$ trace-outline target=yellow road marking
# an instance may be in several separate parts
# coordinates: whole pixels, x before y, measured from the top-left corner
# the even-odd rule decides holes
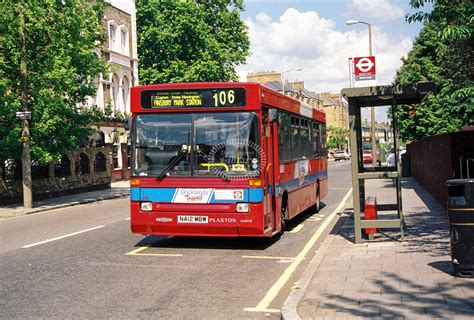
[[[148,246],[142,246],[144,247],[140,247],[130,252],[126,253],[126,255],[141,256],[159,256],[172,257],[176,257],[183,256],[183,254],[167,254],[159,253],[161,254],[149,253],[139,253],[150,247]]]
[[[267,309],[270,304],[280,291],[301,262],[304,260],[306,255],[311,249],[322,234],[326,228],[332,221],[336,215],[340,210],[344,208],[345,203],[351,194],[352,192],[352,187],[345,196],[338,206],[328,217],[321,225],[302,250],[279,278],[270,289],[265,296],[259,303],[255,308],[244,308],[244,311],[255,312],[269,312],[267,311],[272,309]]]
[[[132,254],[135,256],[151,256],[168,257],[180,257],[184,255],[182,254],[160,254],[144,253],[142,254],[140,253],[136,254]]]
[[[137,254],[137,253],[142,251],[148,248],[150,246],[142,246],[144,247],[140,247],[132,251],[127,253],[126,255],[133,255]]]
[[[283,260],[292,260],[296,258],[292,257],[281,257],[263,256],[242,256],[242,258],[249,259],[266,259]]]
[[[288,232],[291,233],[296,233],[300,231],[304,226],[303,224],[300,224],[294,228],[290,231]]]

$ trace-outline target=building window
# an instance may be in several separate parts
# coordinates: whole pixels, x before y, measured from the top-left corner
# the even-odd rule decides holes
[[[127,168],[130,169],[131,163],[131,146],[129,143],[127,146]]]
[[[129,55],[128,44],[128,33],[127,29],[126,29],[122,27],[121,30],[121,50],[122,54],[127,55]]]
[[[121,89],[122,99],[124,107],[124,111],[127,112],[128,112],[130,108],[129,107],[129,82],[127,78],[128,77],[124,77],[122,81],[122,85]]]
[[[115,37],[116,29],[115,25],[111,24],[109,24],[109,48],[110,50],[114,50],[115,46],[115,42],[116,36]]]
[[[114,169],[120,169],[122,168],[121,161],[121,152],[120,145],[116,144],[118,145],[113,145],[112,152],[113,157],[113,161]]]
[[[111,99],[113,107],[114,112],[118,112],[122,110],[119,109],[121,109],[119,103],[119,83],[118,78],[116,74],[113,74],[112,78],[111,93]]]

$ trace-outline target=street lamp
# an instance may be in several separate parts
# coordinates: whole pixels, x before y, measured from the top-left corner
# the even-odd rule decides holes
[[[371,142],[372,148],[372,164],[374,168],[376,165],[376,151],[375,130],[375,109],[372,105],[371,110],[371,138],[372,144]],[[368,26],[369,48],[369,56],[372,56],[372,37],[371,24],[367,22],[359,20],[346,20],[346,25],[364,24]]]
[[[347,25],[364,24],[368,26],[369,44],[369,55],[372,56],[372,39],[371,24],[367,22],[358,20],[347,20],[346,22],[346,26]]]
[[[282,91],[284,95],[285,93],[284,76],[282,76],[286,73],[288,73],[294,71],[302,71],[302,68],[296,68],[292,69],[281,72],[281,77]]]

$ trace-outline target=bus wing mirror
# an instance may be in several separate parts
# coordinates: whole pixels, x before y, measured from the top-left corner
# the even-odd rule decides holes
[[[277,109],[269,109],[268,112],[269,122],[272,123],[276,121],[277,121]]]

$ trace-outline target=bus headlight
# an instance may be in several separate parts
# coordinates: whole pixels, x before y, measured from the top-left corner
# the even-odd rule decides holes
[[[141,202],[141,210],[144,211],[152,211],[152,202]]]
[[[250,212],[249,211],[249,204],[247,203],[237,203],[236,207],[236,211],[242,213]]]

